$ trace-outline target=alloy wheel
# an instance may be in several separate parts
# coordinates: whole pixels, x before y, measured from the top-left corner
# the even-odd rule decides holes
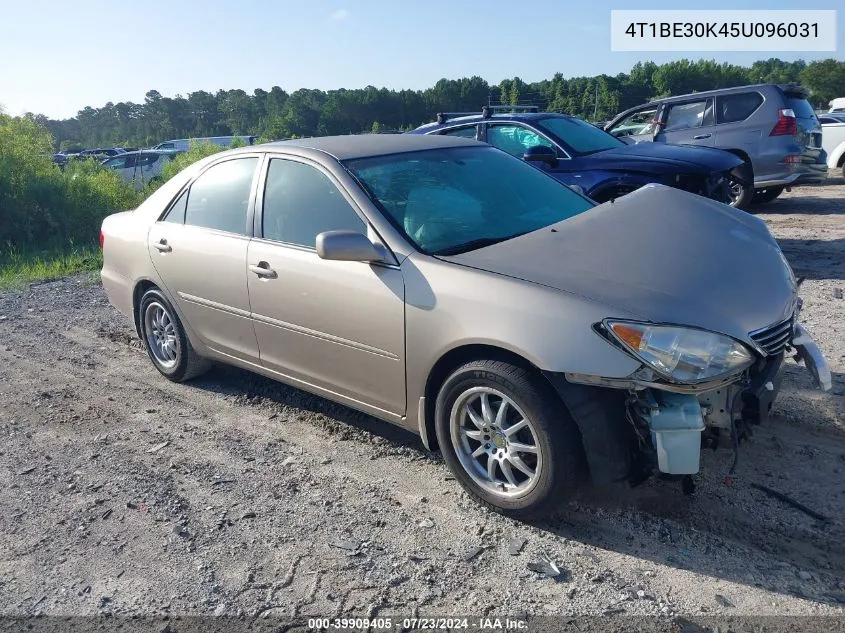
[[[145,338],[156,362],[166,369],[175,366],[179,358],[179,352],[175,325],[173,319],[167,309],[159,301],[152,301],[146,306],[144,317]]]
[[[453,447],[460,463],[475,483],[489,492],[501,497],[511,497],[523,495],[532,489],[538,480],[543,464],[533,423],[513,400],[498,390],[487,386],[471,388],[461,394],[454,402],[450,415],[450,433]]]

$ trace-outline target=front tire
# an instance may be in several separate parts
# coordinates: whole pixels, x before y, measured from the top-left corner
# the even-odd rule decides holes
[[[480,360],[470,362],[456,369],[444,382],[437,397],[435,412],[436,435],[445,460],[459,482],[469,494],[482,504],[497,512],[520,519],[538,518],[549,513],[573,494],[582,478],[584,460],[581,439],[573,421],[549,385],[531,371],[501,361]]]
[[[729,185],[730,187],[730,201],[729,205],[735,208],[745,210],[750,206],[754,197],[755,191],[753,184],[745,184],[731,177]]]
[[[139,305],[138,319],[141,335],[150,358],[157,370],[172,382],[183,382],[202,374],[209,369],[211,363],[195,352],[175,311],[162,292],[155,287],[144,293]]]

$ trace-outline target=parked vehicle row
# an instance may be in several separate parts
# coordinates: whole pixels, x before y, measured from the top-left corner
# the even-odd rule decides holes
[[[410,133],[470,138],[483,141],[511,155],[528,161],[567,185],[574,186],[597,203],[612,200],[650,183],[659,183],[689,191],[722,202],[730,202],[730,182],[748,179],[742,160],[731,154],[711,149],[661,145],[628,145],[609,134],[576,117],[556,113],[538,112],[536,107],[513,108],[505,107],[484,107],[481,113],[440,113],[437,122],[421,126]]]
[[[187,151],[192,143],[209,143],[228,148],[238,141],[247,146],[255,144],[257,137],[253,136],[218,136],[216,137],[208,137],[181,139],[174,139],[162,142],[152,148],[156,150],[164,150]]]
[[[116,172],[125,180],[132,183],[138,191],[143,188],[145,184],[160,177],[165,164],[180,152],[173,151],[153,150],[140,150],[133,152],[129,152],[103,160],[102,164],[107,168]]]
[[[220,136],[216,137],[207,137],[184,139],[174,139],[162,142],[151,149],[169,152],[178,152],[187,151],[193,142],[210,143],[223,147],[231,147],[237,140],[246,145],[253,145],[256,140],[256,136]],[[70,159],[94,158],[103,162],[112,157],[125,153],[143,151],[137,147],[127,148],[115,147],[111,148],[64,150],[53,155],[53,161],[63,167]],[[151,155],[140,156],[138,160],[150,161]],[[131,166],[127,163],[126,169]]]
[[[654,182],[602,205],[562,184],[554,172],[461,135],[430,133],[309,138],[231,150],[199,161],[164,184],[137,209],[109,216],[102,224],[103,284],[111,302],[132,320],[155,368],[170,381],[182,382],[203,373],[212,361],[229,363],[304,389],[419,433],[428,448],[438,447],[456,478],[477,500],[506,515],[542,516],[568,497],[586,476],[596,482],[639,481],[654,472],[680,477],[698,472],[702,440],[733,445],[767,416],[780,385],[780,370],[787,357],[798,354],[821,389],[831,389],[830,368],[798,318],[801,305],[793,272],[763,221],[708,198]],[[563,149],[560,135],[538,116],[518,119],[527,130]],[[553,118],[579,131],[578,122]],[[492,116],[478,125],[497,127]]]

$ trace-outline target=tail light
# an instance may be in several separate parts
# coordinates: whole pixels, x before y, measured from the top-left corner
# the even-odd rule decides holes
[[[99,234],[99,245],[102,250],[104,246],[104,242],[105,238],[104,233],[101,228],[101,230]]]
[[[779,109],[777,122],[770,133],[770,136],[776,136],[789,135],[793,136],[798,133],[797,120],[794,111],[791,109]]]

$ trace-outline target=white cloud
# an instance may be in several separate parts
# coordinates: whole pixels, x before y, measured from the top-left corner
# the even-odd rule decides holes
[[[348,19],[350,16],[350,12],[345,9],[337,9],[330,14],[329,18],[333,21],[342,21]]]

